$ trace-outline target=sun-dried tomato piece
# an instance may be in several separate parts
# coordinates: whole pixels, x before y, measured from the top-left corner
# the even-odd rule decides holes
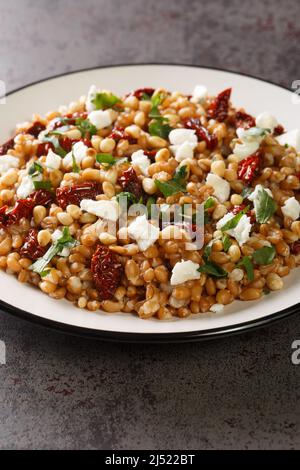
[[[118,181],[123,191],[129,192],[135,195],[135,196],[138,200],[141,198],[142,194],[142,185],[133,167],[130,167],[129,169],[123,172]]]
[[[36,191],[30,195],[30,198],[32,198],[34,203],[34,206],[38,205],[47,206],[53,202],[54,202],[55,198],[55,194],[49,191],[42,189]]]
[[[248,129],[255,126],[255,118],[252,116],[244,112],[240,111],[238,111],[235,116],[235,127],[237,128],[241,128]]]
[[[154,158],[156,156],[157,150],[155,149],[151,150],[143,150],[143,153],[150,158]]]
[[[31,229],[26,236],[24,244],[20,250],[20,256],[23,257],[28,258],[34,261],[41,257],[46,253],[47,249],[47,247],[43,247],[39,244],[37,239],[38,231],[35,229]]]
[[[223,91],[216,96],[216,97],[211,103],[207,111],[207,114],[209,118],[215,119],[220,122],[222,122],[227,118],[229,106],[229,102],[231,94],[232,89],[228,88]]]
[[[84,199],[91,199],[95,200],[97,195],[101,193],[101,187],[99,184],[92,182],[87,182],[76,185],[63,187],[56,190],[56,197],[58,205],[63,209],[72,204],[76,205],[80,205],[80,202]]]
[[[255,154],[251,155],[240,162],[238,168],[238,179],[242,180],[243,181],[247,184],[251,183],[257,174],[259,168],[262,155],[260,151],[257,151]]]
[[[205,141],[208,149],[212,150],[217,146],[218,142],[218,140],[216,136],[212,134],[210,134],[208,130],[203,126],[202,125],[200,119],[196,118],[192,118],[185,121],[184,124],[186,128],[195,130],[197,136],[200,141]]]
[[[40,133],[46,129],[46,126],[40,122],[39,121],[35,121],[26,131],[26,133],[31,135],[37,138]]]
[[[14,147],[14,137],[6,142],[1,146],[0,147],[0,155],[6,155],[8,151]]]
[[[136,143],[137,139],[134,138],[127,134],[124,128],[120,127],[115,127],[112,131],[109,137],[113,139],[117,142],[124,139],[124,140],[128,140],[130,144],[132,144]]]
[[[278,136],[284,133],[284,128],[283,126],[279,124],[280,125],[278,125],[274,128],[273,133],[274,136]]]
[[[40,143],[37,148],[37,157],[46,156],[51,148],[52,151],[56,150],[55,149],[54,145],[50,142],[43,142],[45,143]]]
[[[295,241],[291,246],[291,253],[295,255],[299,255],[300,253],[300,241],[298,240],[299,241]]]
[[[140,100],[143,96],[145,94],[151,97],[152,97],[153,93],[154,93],[155,89],[151,88],[141,88],[136,90],[131,94]]]
[[[60,146],[67,152],[69,153],[72,150],[73,140],[66,136],[64,136],[60,138],[59,141]]]
[[[91,265],[91,269],[95,285],[98,292],[100,300],[107,300],[113,297],[114,294],[121,281],[122,273],[123,272],[121,264],[114,253],[110,251],[108,247],[100,245],[95,252],[92,258]]]
[[[30,198],[19,200],[17,201],[13,209],[7,206],[3,206],[0,210],[0,225],[2,228],[6,228],[18,222],[21,218],[25,217],[26,218],[30,218],[35,205],[33,199],[29,197]]]

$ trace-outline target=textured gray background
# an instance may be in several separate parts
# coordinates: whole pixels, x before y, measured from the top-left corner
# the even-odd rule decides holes
[[[244,335],[202,344],[168,345],[133,345],[109,344],[61,335],[0,313],[0,336],[7,344],[7,366],[0,366],[0,448],[166,449],[207,449],[300,448],[300,368],[291,364],[291,342],[300,336],[299,315],[270,327]],[[55,74],[80,68],[112,63],[148,61],[160,61],[211,65],[246,72],[290,86],[292,80],[299,78],[299,0],[212,1],[94,0],[0,0],[0,78],[6,81],[9,89]]]

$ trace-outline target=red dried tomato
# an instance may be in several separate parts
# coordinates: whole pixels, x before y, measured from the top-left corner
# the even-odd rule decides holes
[[[279,124],[280,125],[277,125],[274,129],[273,134],[274,136],[278,136],[284,133],[284,128],[283,126]]]
[[[36,138],[37,138],[40,133],[46,129],[46,126],[40,122],[38,121],[36,121],[27,129],[26,133],[32,135]]]
[[[80,205],[80,202],[84,199],[96,199],[96,197],[101,191],[101,187],[99,184],[91,182],[87,182],[76,185],[63,187],[56,190],[56,197],[58,205],[64,210],[68,205],[72,204],[76,205]]]
[[[135,195],[135,196],[138,200],[141,198],[142,194],[142,185],[133,167],[130,167],[129,169],[123,172],[118,181],[123,191],[126,191],[131,193]]]
[[[7,206],[3,206],[0,210],[0,227],[5,228],[18,222],[23,217],[27,218],[31,217],[31,214],[35,204],[34,203],[33,199],[29,197],[30,198],[19,200],[17,202],[13,209],[12,209]]]
[[[300,253],[300,241],[298,241],[294,242],[291,246],[291,253],[295,255],[299,255]]]
[[[20,251],[21,258],[22,257],[28,258],[34,261],[41,257],[46,253],[47,249],[48,248],[40,246],[37,239],[38,231],[35,229],[31,229],[28,233],[25,239],[25,242]]]
[[[76,119],[78,118],[87,119],[88,113],[86,112],[78,112],[74,113],[70,113],[55,120],[51,127],[52,131],[66,125],[76,125]]]
[[[156,156],[157,150],[153,149],[154,150],[145,150],[143,151],[145,155],[146,155],[150,158],[154,158]]]
[[[1,146],[0,147],[0,155],[6,155],[8,151],[14,147],[14,137],[6,142]]]
[[[59,138],[59,143],[62,148],[67,152],[69,153],[72,150],[73,140],[66,136]]]
[[[51,149],[53,152],[55,148],[54,145],[50,142],[46,142],[44,143],[40,143],[37,148],[37,156],[39,157],[47,155],[50,149]]]
[[[92,258],[91,265],[91,272],[92,270],[95,286],[99,293],[99,298],[102,300],[107,300],[113,297],[116,290],[120,283],[122,275],[122,265],[118,261],[116,255],[110,251],[108,247],[104,246],[99,246],[94,254]]]
[[[136,90],[131,94],[140,100],[144,94],[148,95],[148,96],[152,97],[153,93],[154,93],[155,89],[151,88],[141,88]]]
[[[217,95],[210,105],[207,111],[207,114],[209,118],[215,119],[220,122],[222,122],[227,118],[229,106],[229,102],[231,94],[232,89],[228,88]]]
[[[109,138],[111,138],[118,142],[123,139],[128,140],[130,144],[136,143],[136,139],[133,138],[127,134],[124,128],[120,127],[115,127],[117,128],[114,128],[109,136]]]
[[[54,202],[55,197],[54,193],[51,192],[46,190],[41,189],[35,192],[30,195],[30,198],[32,198],[34,203],[34,206],[38,205],[47,206],[53,202]]]
[[[261,156],[262,156],[260,151],[257,151],[255,154],[251,155],[240,162],[238,168],[238,179],[242,180],[243,181],[247,184],[251,183],[258,171],[260,163]]]
[[[235,116],[235,127],[238,128],[243,127],[241,128],[248,129],[255,126],[255,118],[248,114],[244,112],[240,111],[238,111]]]
[[[209,150],[213,150],[217,145],[218,144],[218,140],[216,136],[212,134],[210,134],[208,130],[203,126],[202,125],[200,119],[196,118],[192,118],[185,121],[184,124],[186,128],[195,130],[197,136],[200,141],[204,140],[206,143],[207,147]]]

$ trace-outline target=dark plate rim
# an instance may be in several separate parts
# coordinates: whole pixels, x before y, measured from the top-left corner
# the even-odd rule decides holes
[[[168,343],[189,342],[212,339],[248,332],[275,322],[294,314],[300,311],[300,302],[283,310],[269,315],[263,318],[236,324],[230,326],[211,329],[205,331],[201,330],[191,331],[176,333],[134,333],[118,332],[103,330],[98,330],[75,326],[43,318],[26,311],[17,308],[0,300],[0,307],[4,312],[31,322],[60,332],[84,337],[117,342],[144,343]],[[59,74],[32,82],[16,89],[10,91],[5,96],[9,96],[32,86],[58,78],[75,74],[95,70],[108,68],[148,66],[173,66],[197,68],[201,68],[231,73],[237,75],[243,76],[264,82],[291,92],[288,88],[280,84],[249,74],[228,69],[203,65],[199,65],[184,63],[144,62],[146,63],[124,63],[85,68]]]

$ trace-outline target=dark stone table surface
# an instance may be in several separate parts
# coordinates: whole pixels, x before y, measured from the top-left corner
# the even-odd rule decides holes
[[[68,336],[36,326],[0,312],[0,339],[6,342],[7,364],[0,367],[0,448],[5,449],[184,449],[251,449],[300,448],[300,367],[291,364],[291,342],[300,337],[300,321],[297,315],[266,328],[246,334],[199,344],[148,345],[112,344]],[[10,90],[42,78],[68,71],[105,64],[151,62],[193,63],[220,67],[248,73],[288,86],[299,77],[300,6],[298,0],[209,1],[99,0],[0,0],[0,76]]]

